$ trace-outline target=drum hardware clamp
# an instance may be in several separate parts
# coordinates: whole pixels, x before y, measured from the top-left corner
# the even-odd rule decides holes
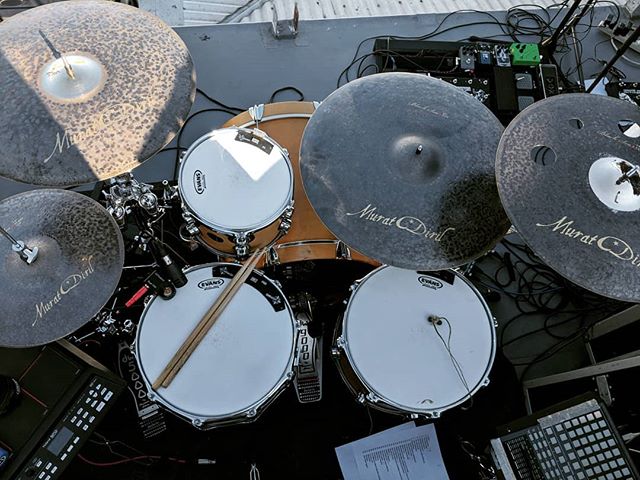
[[[264,104],[259,104],[249,108],[249,114],[254,122],[255,124],[255,129],[259,129],[259,122],[261,122],[263,118],[264,114]]]
[[[343,242],[339,240],[336,246],[336,257],[339,259],[350,260],[352,259],[351,255],[351,251],[349,247]]]
[[[38,253],[38,248],[34,247],[30,248],[21,240],[17,240],[3,228],[0,225],[0,234],[1,234],[12,243],[12,250],[18,254],[23,261],[30,265],[37,259]]]

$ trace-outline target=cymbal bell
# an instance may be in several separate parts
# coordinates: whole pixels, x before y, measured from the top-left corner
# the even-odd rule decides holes
[[[155,15],[120,3],[98,0],[79,0],[71,2],[57,2],[30,9],[11,17],[0,24],[0,142],[3,146],[3,154],[0,158],[0,175],[17,181],[40,185],[57,186],[77,185],[110,178],[135,168],[167,144],[181,128],[195,97],[195,76],[193,63],[185,44],[175,32]]]

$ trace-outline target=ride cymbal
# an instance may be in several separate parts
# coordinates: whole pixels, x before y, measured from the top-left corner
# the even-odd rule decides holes
[[[17,194],[0,202],[0,224],[9,234],[29,247],[38,249],[37,259],[29,265],[12,250],[11,242],[0,236],[0,347],[26,347],[45,344],[70,334],[91,320],[107,302],[118,284],[124,263],[123,241],[117,223],[100,204],[83,195],[66,190],[44,189]]]
[[[585,94],[564,94],[537,102],[520,113],[506,129],[499,144],[496,162],[498,189],[505,208],[518,232],[539,257],[552,268],[572,282],[603,296],[626,301],[640,302],[640,175],[635,170],[640,150],[640,111],[636,105],[609,97]]]
[[[312,205],[320,218],[336,237],[362,253],[383,263],[413,270],[439,270],[467,263],[489,250],[507,231],[509,223],[500,203],[495,182],[495,154],[502,127],[494,115],[472,96],[443,81],[418,74],[402,73],[384,73],[358,79],[333,92],[318,108],[311,118],[305,130],[301,147],[301,170],[305,190]]]
[[[80,0],[53,3],[30,9],[0,23],[0,142],[4,147],[0,159],[0,176],[37,185],[61,186],[76,185],[106,179],[131,170],[153,155],[170,141],[181,127],[195,96],[195,78],[192,60],[184,43],[173,30],[153,14],[120,3],[105,1]]]

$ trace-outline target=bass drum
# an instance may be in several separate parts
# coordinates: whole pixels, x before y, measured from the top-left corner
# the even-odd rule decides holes
[[[338,240],[323,224],[312,207],[303,189],[299,161],[299,153],[302,136],[308,120],[315,111],[317,102],[282,102],[259,106],[264,109],[263,117],[256,122],[248,111],[229,120],[224,126],[231,127],[256,128],[265,132],[281,146],[286,149],[294,171],[294,209],[290,230],[272,246],[266,259],[268,265],[288,263],[307,260],[350,259],[378,266],[378,262],[348,247]],[[263,267],[265,262],[261,261],[257,268]]]
[[[252,273],[168,387],[153,390],[153,383],[240,267],[236,264],[216,263],[194,267],[186,272],[188,283],[177,291],[171,301],[155,297],[147,304],[138,327],[135,348],[136,359],[151,400],[157,401],[170,411],[201,429],[207,429],[252,421],[285,389],[292,377],[298,324],[284,295],[277,285],[257,270]]]
[[[488,306],[475,288],[465,278],[453,271],[433,272],[418,272],[387,266],[375,270],[361,280],[354,289],[341,322],[337,325],[332,352],[344,380],[360,402],[387,412],[406,415],[412,417],[438,417],[444,411],[463,403],[489,382],[488,376],[495,357],[496,337],[494,321]]]

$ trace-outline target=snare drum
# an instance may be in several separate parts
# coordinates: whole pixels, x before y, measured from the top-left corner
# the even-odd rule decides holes
[[[466,401],[481,387],[489,384],[488,376],[495,357],[496,337],[494,321],[487,305],[478,292],[464,277],[452,271],[424,273],[384,266],[373,271],[355,286],[343,317],[337,326],[332,352],[344,380],[360,402],[388,412],[416,417],[438,417],[441,413]]]
[[[179,189],[187,222],[187,230],[211,250],[224,256],[244,257],[256,249],[270,245],[288,230],[293,212],[293,170],[286,151],[265,133],[258,130],[231,127],[212,131],[199,139],[189,148],[182,159],[179,175]]]
[[[262,118],[258,118],[258,128],[266,133],[288,151],[294,173],[294,201],[295,207],[290,230],[272,246],[266,260],[268,264],[287,263],[306,260],[351,259],[378,266],[377,262],[342,244],[323,224],[313,209],[303,189],[299,163],[299,150],[304,129],[309,119],[315,110],[317,102],[282,102],[263,105],[264,111]],[[229,120],[224,126],[256,127],[255,112],[245,112]],[[258,264],[259,269],[264,264]]]
[[[294,352],[297,339],[298,324],[284,295],[277,285],[260,272],[254,270],[169,386],[154,391],[151,386],[227,284],[240,267],[236,264],[216,263],[194,267],[186,272],[188,283],[177,291],[174,298],[167,300],[155,297],[147,304],[138,327],[135,348],[137,362],[151,399],[161,404],[170,411],[201,429],[209,429],[224,425],[242,423],[254,420],[285,388],[293,376]]]

